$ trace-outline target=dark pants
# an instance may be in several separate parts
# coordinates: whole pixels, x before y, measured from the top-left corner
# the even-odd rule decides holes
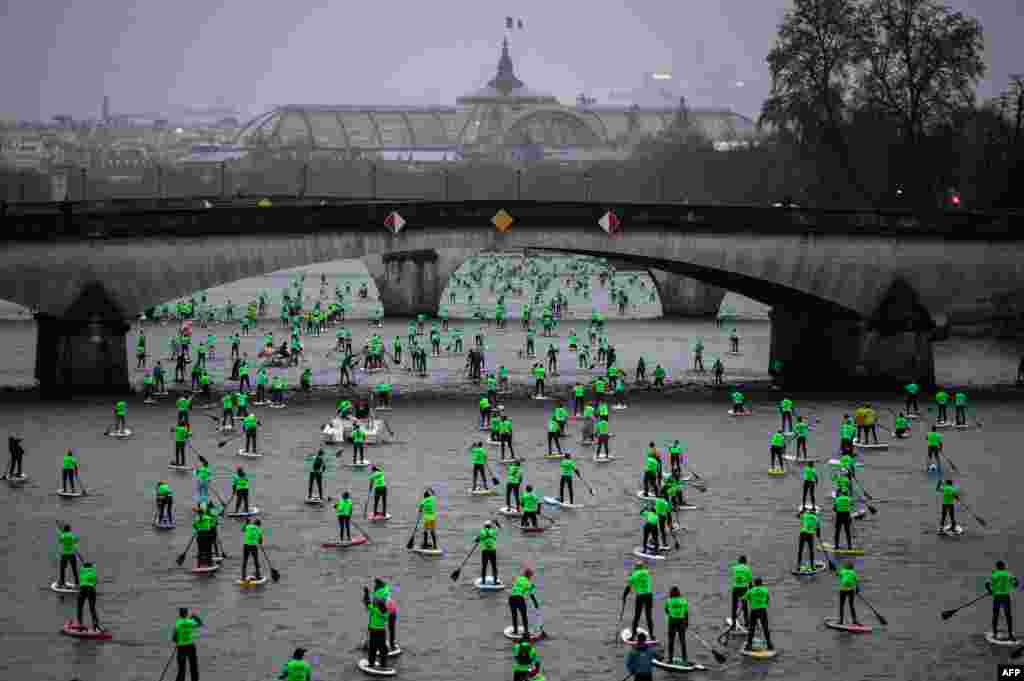
[[[482,562],[481,571],[481,578],[486,581],[487,569],[488,564],[491,564],[493,577],[496,584],[498,580],[497,561],[497,555],[495,550],[482,550],[481,553]]]
[[[815,535],[810,533],[805,533],[801,532],[799,536],[798,551],[798,559],[797,564],[798,568],[803,564],[802,557],[805,544],[807,546],[809,554],[809,561],[813,567],[815,557],[814,548],[814,541]]]
[[[535,528],[538,527],[538,514],[536,511],[530,512],[524,511],[523,513],[521,525],[522,527],[526,527],[531,526]]]
[[[783,451],[784,451],[782,447],[773,446],[770,448],[771,452],[771,467],[776,467],[776,459],[778,462],[778,468],[781,469],[784,467],[783,462]]]
[[[346,541],[346,536],[348,541],[351,541],[351,520],[350,516],[338,516],[339,532],[339,541]]]
[[[1009,596],[993,596],[992,623],[992,630],[994,634],[998,631],[998,625],[1000,609],[1005,615],[1008,635],[1013,638],[1013,624],[1011,608],[1011,600]]]
[[[951,504],[943,504],[942,507],[940,523],[940,527],[946,527],[945,521],[948,513],[950,525],[954,528],[956,527],[955,514],[955,505]]]
[[[792,412],[783,412],[781,416],[782,428],[783,432],[792,432],[793,423]]]
[[[261,402],[265,401],[266,397],[266,390],[264,384],[258,384],[256,392],[256,402]]]
[[[598,435],[598,442],[596,450],[594,455],[600,456],[603,447],[605,456],[608,457],[610,456],[609,447],[609,442],[610,438],[609,435]]]
[[[249,512],[249,489],[243,489],[235,491],[236,501],[235,512],[237,513],[244,507],[245,512]]]
[[[99,626],[96,608],[96,590],[92,587],[81,587],[79,591],[77,605],[77,620],[80,626],[84,626],[84,605],[88,602],[92,619],[93,627],[96,630]]]
[[[919,408],[918,401],[916,395],[907,395],[905,402],[905,408],[907,412],[915,414],[919,413]]]
[[[180,466],[184,466],[186,462],[185,459],[185,442],[175,442],[175,457],[174,464]]]
[[[75,492],[75,471],[72,469],[62,469],[62,491],[68,491]]]
[[[854,602],[855,600],[855,591],[851,589],[851,590],[840,590],[839,617],[839,623],[842,624],[844,620],[845,605],[848,601],[852,619],[855,624],[859,622],[856,614]]]
[[[645,495],[657,495],[657,472],[645,471],[643,481]]]
[[[848,548],[852,548],[852,533],[851,535],[852,525],[851,516],[850,512],[836,512],[835,517],[835,521],[834,548],[839,548],[840,535],[840,531],[845,529],[845,532],[847,540]]]
[[[507,483],[506,488],[506,507],[518,509],[520,505],[519,490],[519,483]],[[511,502],[513,497],[515,498],[515,506],[513,506]]]
[[[158,518],[158,522],[164,522],[165,518],[168,523],[172,522],[173,518],[173,497],[165,496],[157,498]]]
[[[643,549],[646,553],[649,547],[654,549],[652,553],[657,554],[659,548],[658,535],[658,525],[645,524],[643,530]]]
[[[313,488],[315,483],[317,490],[317,496],[323,500],[323,474],[314,472],[310,473],[308,489],[308,497],[313,498]]]
[[[507,433],[502,433],[500,437],[501,444],[500,455],[503,460],[505,457],[505,448],[507,444],[509,451],[509,458],[516,458],[512,442],[511,434]]]
[[[509,597],[508,601],[512,618],[513,630],[513,634],[518,633],[518,617],[521,616],[523,621],[523,630],[529,632],[527,608],[526,598],[524,596],[514,595]]]
[[[801,507],[806,507],[808,495],[810,496],[811,506],[816,506],[815,491],[816,484],[811,481],[804,481],[803,486]]]
[[[646,614],[646,620],[648,635],[648,640],[654,639],[653,616],[652,612],[653,606],[653,594],[637,594],[635,598],[635,606],[632,627],[632,634],[631,639],[636,640],[636,630],[639,624],[642,614]]]
[[[767,609],[751,610],[750,616],[751,618],[749,628],[747,643],[747,648],[752,648],[755,632],[758,624],[760,622],[768,650],[773,648],[771,641],[767,618]]]
[[[960,406],[955,406],[955,422],[959,425],[966,425],[966,407]]]
[[[186,671],[186,663],[190,666],[191,676],[191,681],[199,681],[199,675],[197,653],[194,643],[177,647],[177,674],[176,681],[185,681]]]
[[[377,664],[381,667],[386,667],[388,650],[387,641],[387,633],[385,629],[369,629],[369,642],[368,661],[371,666]]]
[[[487,489],[487,481],[485,467],[483,464],[473,464],[473,480],[472,485],[474,490],[477,489],[477,478],[480,478],[482,485],[482,489]]]
[[[537,396],[544,396],[545,383],[544,379],[536,379],[535,394]]]
[[[201,531],[197,533],[196,540],[198,557],[197,561],[200,566],[210,566],[212,563],[214,538],[212,531]]]
[[[798,456],[802,453],[805,460],[808,456],[807,445],[807,441],[806,437],[798,436],[796,439],[796,456]]]
[[[23,453],[11,454],[11,460],[8,472],[9,477],[19,477],[23,474],[22,467]]]
[[[261,576],[259,557],[259,546],[253,545],[246,545],[243,547],[242,566],[242,579],[248,579],[247,566],[249,558],[252,558],[254,565],[255,580],[259,580]]]
[[[685,637],[687,626],[682,619],[676,619],[668,618],[668,661],[671,662],[674,657],[674,642],[677,636],[680,643],[681,658],[687,659],[687,650]]]
[[[742,598],[746,593],[749,587],[733,587],[731,595],[731,616],[734,623],[730,626],[730,630],[735,629],[737,622],[737,616],[740,608],[742,611],[744,626],[750,627],[750,616],[748,602]]]
[[[254,453],[257,451],[256,444],[256,429],[251,429],[245,432],[245,451],[248,453]]]
[[[557,447],[559,454],[563,454],[564,453],[561,446],[560,440],[560,436],[558,432],[549,432],[547,437],[548,443],[549,454],[553,453],[552,450],[552,445],[558,446]]]
[[[671,521],[670,516],[667,515],[663,516],[659,516],[659,526],[661,542],[661,545],[668,547],[667,533],[667,529]]]
[[[353,442],[353,463],[361,462],[365,460],[365,455],[364,450],[365,446],[363,442]]]
[[[560,478],[559,491],[559,500],[564,503],[565,499],[564,492],[567,487],[568,489],[569,503],[574,504],[573,479],[568,476],[563,476]]]
[[[65,579],[67,565],[71,567],[72,575],[74,578],[74,582],[77,586],[79,582],[79,574],[77,560],[77,556],[73,554],[62,556],[60,562],[59,584],[63,585],[67,583]]]
[[[480,428],[485,428],[489,427],[491,420],[491,412],[490,408],[482,408],[480,411]]]
[[[374,515],[378,515],[378,506],[380,503],[383,507],[379,515],[387,515],[387,488],[374,488],[374,496],[373,509]]]

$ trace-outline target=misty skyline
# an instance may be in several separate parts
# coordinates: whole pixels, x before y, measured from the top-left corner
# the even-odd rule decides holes
[[[639,88],[643,72],[671,71],[673,86],[695,107],[721,106],[755,118],[771,84],[765,58],[790,0],[713,0],[694,6],[640,2],[493,2],[350,6],[306,0],[274,4],[222,0],[218,3],[108,0],[98,6],[61,0],[51,3],[9,0],[0,27],[0,57],[7,66],[0,101],[0,115],[45,120],[59,113],[85,118],[98,116],[103,95],[109,95],[114,112],[165,112],[221,103],[239,107],[244,118],[286,103],[365,104],[455,104],[455,99],[493,76],[508,15],[524,20],[524,29],[507,32],[517,76],[533,89],[549,92],[570,105],[580,92],[600,95]],[[980,100],[1000,94],[1011,74],[1024,71],[1015,43],[1024,25],[1022,0],[978,0],[947,4],[979,19],[984,29],[988,75],[977,87]]]

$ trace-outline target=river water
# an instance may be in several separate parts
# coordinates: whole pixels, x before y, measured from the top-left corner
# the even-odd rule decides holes
[[[397,443],[368,448],[368,458],[385,466],[392,522],[367,528],[374,543],[340,553],[319,548],[337,530],[332,511],[304,506],[306,458],[319,444],[319,427],[333,414],[336,373],[326,355],[334,334],[306,341],[320,390],[310,399],[295,398],[285,411],[260,410],[262,460],[241,459],[233,442],[222,448],[205,411],[197,410],[195,447],[214,463],[218,490],[226,495],[233,467],[244,464],[253,481],[252,502],[262,508],[270,557],[283,579],[260,590],[239,590],[241,532],[229,519],[220,533],[231,557],[212,579],[197,579],[174,562],[190,538],[185,505],[194,493],[191,477],[168,472],[175,412],[169,400],[152,408],[132,399],[127,417],[136,437],[117,442],[102,435],[111,418],[110,400],[84,398],[51,405],[12,395],[0,407],[0,432],[19,432],[24,439],[29,485],[0,489],[0,509],[4,522],[0,666],[2,679],[157,679],[171,651],[170,637],[177,606],[194,607],[207,623],[198,643],[203,678],[230,681],[269,679],[299,644],[309,649],[319,679],[354,680],[365,623],[360,590],[376,576],[394,583],[400,612],[401,679],[511,679],[511,645],[500,633],[509,622],[506,594],[480,594],[471,586],[480,566],[474,555],[455,584],[448,579],[471,546],[476,531],[503,501],[470,497],[469,446],[477,437],[476,387],[465,382],[461,356],[431,359],[428,380],[395,370],[396,408],[389,418]],[[707,360],[724,352],[728,330],[706,321],[612,321],[609,334],[630,370],[640,355],[667,366],[673,387],[667,394],[633,393],[629,411],[612,413],[614,462],[598,469],[582,447],[579,468],[595,490],[593,497],[577,482],[578,511],[551,511],[559,526],[543,536],[525,536],[506,526],[499,540],[499,570],[507,582],[527,562],[536,568],[542,622],[551,637],[537,646],[549,680],[623,679],[626,648],[613,643],[632,548],[640,543],[638,490],[645,445],[680,438],[689,446],[690,465],[709,481],[707,493],[690,492],[699,509],[682,516],[681,550],[654,566],[656,633],[664,634],[661,597],[676,584],[691,603],[691,628],[712,642],[728,609],[728,565],[742,552],[771,587],[770,623],[779,658],[754,665],[732,652],[724,666],[704,676],[717,679],[991,679],[1006,650],[993,651],[981,636],[990,621],[987,601],[943,623],[938,614],[978,595],[994,561],[1003,557],[1018,574],[1024,573],[1018,484],[1024,464],[1016,452],[1023,405],[1014,401],[979,401],[971,417],[984,427],[946,434],[946,452],[958,466],[966,498],[988,528],[964,513],[968,534],[956,541],[937,537],[938,499],[924,469],[923,431],[885,453],[868,453],[861,479],[877,500],[878,515],[855,525],[856,541],[868,551],[857,563],[866,596],[890,622],[869,636],[851,637],[823,628],[822,617],[836,614],[836,584],[828,572],[803,583],[791,575],[799,525],[794,513],[801,487],[796,475],[768,477],[768,436],[779,426],[773,405],[780,395],[757,387],[765,376],[770,328],[766,322],[738,322],[744,355],[726,358],[728,381],[747,385],[756,414],[742,420],[729,419],[725,394],[705,387],[708,378],[687,371],[695,338],[704,339]],[[57,569],[56,521],[69,521],[82,538],[82,554],[98,563],[100,619],[116,638],[103,644],[77,642],[57,634],[75,603],[48,591]],[[1017,360],[1011,348],[992,341],[957,339],[937,346],[940,379],[951,384],[988,385],[1011,381]],[[542,459],[548,404],[516,397],[508,402],[527,482],[549,495],[557,492],[558,463]],[[811,437],[811,455],[826,459],[835,448],[838,418],[854,409],[854,396],[829,394],[824,380],[821,395],[795,396],[797,406],[819,424]],[[404,550],[414,524],[418,499],[427,484],[439,492],[441,559],[425,559]],[[3,384],[26,385],[34,363],[34,330],[30,322],[6,322]],[[522,333],[487,334],[488,366],[509,365],[519,395],[528,389],[528,364],[516,356]],[[55,497],[62,451],[74,446],[90,496],[68,502]],[[151,527],[154,487],[164,477],[175,489],[178,529],[158,535]],[[366,474],[333,465],[326,476],[329,495],[351,489],[358,509],[366,497]],[[564,344],[567,330],[563,324],[559,392],[590,372],[576,370]],[[165,358],[170,326],[147,326],[150,349]],[[227,326],[216,326],[220,356],[210,363],[216,384],[224,377]],[[689,656],[713,667],[711,656],[691,637]],[[255,357],[263,330],[269,323],[243,341],[243,351]],[[387,321],[384,336],[405,335],[405,320]],[[894,396],[878,396],[880,413],[900,407]],[[351,323],[357,345],[369,330],[363,321]],[[858,602],[860,620],[875,623],[872,614]],[[466,324],[466,344],[472,344],[474,324]],[[824,533],[832,533],[831,514],[825,514]]]

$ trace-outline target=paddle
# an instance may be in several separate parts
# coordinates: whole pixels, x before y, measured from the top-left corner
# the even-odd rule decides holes
[[[260,547],[271,571],[271,578],[274,583],[279,583],[281,576],[279,571],[274,568],[267,553],[265,548],[261,545]]]
[[[372,492],[372,482],[369,490],[368,495],[364,503],[364,507],[362,517],[366,518],[370,517],[367,515],[368,511],[368,506]]]
[[[589,484],[583,477],[579,470],[576,470],[577,477],[582,481],[587,488],[591,496],[595,495],[593,488]]]
[[[615,641],[618,642],[620,641],[620,633],[628,596],[628,591],[623,593],[621,608],[620,611],[620,616],[615,633]]]
[[[836,572],[836,566],[828,552],[825,548],[819,537],[819,548],[825,556],[828,563],[828,567],[831,572]]]
[[[946,610],[941,613],[942,620],[948,620],[954,616],[957,612],[993,595],[991,593],[986,593],[964,604],[953,609]]]
[[[184,551],[180,554],[176,560],[176,563],[179,567],[183,565],[187,554],[196,536],[194,533]]]
[[[987,522],[979,516],[960,498],[959,502],[962,507],[969,512],[980,525],[987,528]]]
[[[1011,659],[1018,659],[1024,652],[1024,646],[1021,646],[1012,652],[1010,656]]]
[[[159,679],[159,681],[163,681],[171,663],[174,659],[176,655],[177,651],[176,645],[172,650]]]
[[[672,515],[670,513],[670,531],[673,537],[674,541],[674,549],[678,551],[680,549],[680,545],[677,534],[675,528],[675,522]]]
[[[688,629],[688,633],[692,634],[702,645],[712,653],[717,663],[722,664],[726,661],[726,656],[717,650],[706,641],[697,633]]]
[[[866,499],[872,500],[873,498],[864,488],[858,479],[857,483],[861,491]],[[876,515],[878,513],[878,509],[870,503],[865,502],[868,509],[872,515]]]
[[[356,523],[350,519],[351,525],[357,529],[366,539],[368,543],[372,543],[372,539],[368,533]]]
[[[240,436],[242,433],[235,433],[224,440],[217,443],[218,448],[222,448],[228,444],[232,440]]]
[[[960,474],[959,470],[953,461],[940,450],[939,456],[947,462],[955,473]]]
[[[470,551],[464,559],[459,567],[450,574],[450,578],[452,582],[458,581],[462,569],[466,564],[479,545],[478,543],[474,543],[474,544]]]
[[[882,626],[887,626],[887,621],[861,593],[857,591],[857,596],[869,607],[878,620]]]
[[[406,545],[407,550],[412,550],[415,540],[416,533],[417,533],[422,514],[423,513],[419,512],[418,513],[416,521],[414,528]]]
[[[492,485],[497,486],[501,484],[499,479],[493,475],[493,473],[490,468],[488,463],[485,460],[485,469],[487,474],[491,476]]]
[[[88,496],[89,493],[84,484],[84,482],[81,477],[80,473],[76,468],[76,476],[78,480],[80,486],[82,490],[83,496]]]

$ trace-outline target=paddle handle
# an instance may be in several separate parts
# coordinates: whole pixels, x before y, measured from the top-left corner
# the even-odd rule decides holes
[[[174,659],[176,655],[177,649],[176,647],[173,647],[170,655],[160,676],[159,681],[163,681],[165,677],[171,663]]]

